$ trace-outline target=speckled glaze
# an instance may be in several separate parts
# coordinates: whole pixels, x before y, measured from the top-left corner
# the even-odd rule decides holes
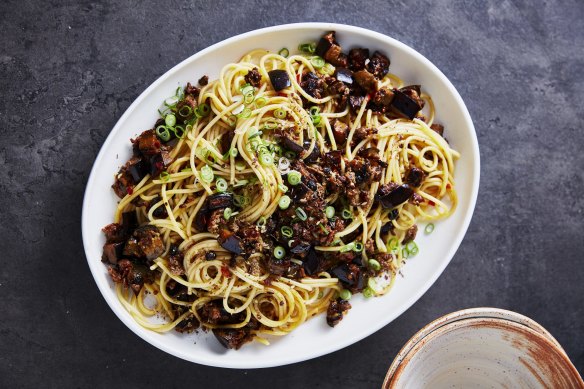
[[[532,320],[520,314],[495,308],[476,308],[456,312],[437,319],[422,329],[404,346],[391,365],[383,384],[383,389],[396,388],[500,388],[584,388],[584,383],[562,348],[549,332]]]

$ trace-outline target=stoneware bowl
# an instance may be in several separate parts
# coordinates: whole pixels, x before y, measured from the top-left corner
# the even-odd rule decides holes
[[[345,347],[373,333],[393,320],[420,298],[447,266],[459,246],[470,222],[477,197],[479,180],[479,152],[476,134],[468,111],[459,94],[443,73],[427,59],[411,48],[385,35],[361,28],[329,23],[304,23],[271,27],[233,37],[200,51],[168,71],[146,89],[126,111],[111,132],[97,157],[88,182],[84,199],[82,225],[84,246],[89,266],[99,289],[112,310],[126,326],[149,343],[180,358],[207,365],[235,368],[254,368],[275,366],[307,360]],[[455,178],[459,202],[456,211],[448,219],[435,223],[436,227],[432,235],[418,234],[419,255],[407,262],[389,295],[366,300],[360,296],[354,296],[351,302],[353,307],[342,323],[332,329],[327,326],[324,316],[313,318],[285,337],[270,339],[271,345],[267,347],[258,343],[249,344],[237,351],[224,349],[210,333],[184,335],[174,332],[159,334],[145,329],[136,323],[118,300],[111,279],[100,259],[105,238],[100,229],[111,222],[118,200],[111,189],[115,173],[131,155],[130,139],[153,126],[158,116],[157,110],[164,99],[174,94],[177,87],[197,79],[204,74],[215,80],[223,66],[239,59],[250,50],[262,48],[277,52],[284,47],[294,50],[299,43],[317,41],[326,31],[336,30],[338,39],[345,50],[355,47],[366,47],[386,53],[391,59],[390,71],[400,76],[408,84],[421,84],[424,91],[431,95],[436,108],[436,121],[445,126],[445,133],[450,143],[461,155],[455,166]],[[113,320],[113,316],[104,319]]]
[[[383,389],[396,388],[404,389],[415,388],[535,388],[584,388],[584,382],[562,348],[549,332],[532,320],[514,312],[492,308],[475,308],[452,313],[434,321],[418,332],[401,350],[393,362],[385,378]]]

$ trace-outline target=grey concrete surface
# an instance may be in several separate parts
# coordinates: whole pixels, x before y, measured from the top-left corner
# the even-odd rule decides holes
[[[444,313],[475,306],[494,306],[518,311],[540,322],[561,342],[581,373],[584,369],[584,151],[584,110],[584,2],[578,0],[399,2],[266,1],[164,2],[144,1],[5,1],[0,4],[0,220],[0,387],[110,388],[125,387],[253,387],[378,388],[391,361],[402,345],[421,327]],[[423,298],[397,320],[363,341],[322,358],[275,369],[241,371],[216,369],[188,363],[157,350],[134,335],[115,317],[97,290],[86,263],[81,241],[80,220],[83,191],[94,159],[108,133],[130,103],[161,74],[195,52],[231,36],[265,26],[302,21],[332,21],[360,26],[390,35],[423,53],[449,77],[468,105],[478,133],[482,161],[481,186],[476,211],[466,237],[449,267]]]

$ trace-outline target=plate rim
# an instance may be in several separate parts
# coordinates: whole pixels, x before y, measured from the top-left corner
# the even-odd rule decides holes
[[[90,272],[102,296],[115,315],[135,334],[151,345],[169,354],[194,363],[210,366],[227,368],[246,369],[264,368],[287,365],[312,359],[343,349],[371,335],[386,326],[400,316],[413,305],[428,291],[452,260],[466,234],[476,206],[480,179],[480,153],[476,131],[467,107],[458,91],[440,69],[418,51],[390,36],[366,28],[337,23],[315,22],[303,22],[278,25],[261,28],[236,35],[213,44],[197,52],[183,60],[165,72],[147,87],[128,107],[111,130],[102,145],[94,161],[87,182],[83,198],[81,223],[83,247]],[[474,167],[471,177],[471,189],[469,193],[469,208],[461,223],[461,227],[445,255],[448,259],[435,269],[430,278],[391,315],[370,326],[327,347],[308,351],[299,357],[292,355],[284,355],[280,358],[267,361],[237,361],[227,360],[223,363],[212,361],[168,347],[163,341],[145,335],[134,329],[139,325],[130,317],[120,312],[125,310],[122,306],[116,307],[110,290],[106,290],[106,286],[100,284],[97,280],[90,262],[91,255],[88,250],[89,233],[85,229],[87,214],[89,190],[98,173],[98,168],[115,136],[127,118],[155,88],[180,69],[211,51],[216,50],[233,42],[272,32],[299,29],[313,29],[342,31],[344,33],[356,33],[378,39],[406,52],[432,70],[451,92],[456,102],[461,108],[465,124],[469,130],[470,141],[472,148],[471,157]]]

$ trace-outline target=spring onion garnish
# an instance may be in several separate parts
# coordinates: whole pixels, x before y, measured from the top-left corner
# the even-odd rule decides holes
[[[286,151],[284,154],[284,156],[290,160],[296,159],[297,155],[295,152],[291,151]]]
[[[247,83],[240,88],[241,94],[245,96],[245,95],[250,93],[254,93],[254,88],[251,84]]]
[[[309,110],[310,117],[311,116],[315,116],[319,114],[320,110],[321,109],[317,106],[312,106]]]
[[[407,249],[407,248],[404,247],[402,250],[402,257],[406,259],[410,257],[409,252]]]
[[[293,236],[293,231],[291,227],[287,226],[282,226],[281,229],[281,233],[283,236],[288,238]]]
[[[280,55],[285,58],[287,58],[289,55],[289,50],[285,47],[281,49],[278,53]]]
[[[169,127],[174,127],[174,126],[176,123],[176,116],[173,116],[175,115],[171,113],[167,115],[166,116],[164,119],[164,124],[165,124]]]
[[[278,162],[278,169],[280,173],[284,174],[288,172],[290,167],[290,161],[285,157],[281,157]]]
[[[164,182],[166,182],[170,180],[170,174],[168,172],[164,171],[165,172],[161,172],[159,178]]]
[[[251,115],[251,110],[248,108],[246,108],[242,110],[241,113],[237,114],[236,116],[239,118],[249,118]]]
[[[191,107],[187,105],[183,105],[178,111],[178,113],[181,117],[185,118],[191,115],[192,111]]]
[[[353,242],[351,242],[341,247],[340,250],[341,253],[352,251],[353,251],[355,247],[355,243]]]
[[[368,263],[370,268],[374,270],[374,271],[378,271],[381,269],[381,265],[378,261],[374,259],[370,259]]]
[[[244,96],[244,104],[247,105],[251,104],[254,100],[254,96],[255,97],[253,93],[249,93]]]
[[[315,116],[311,116],[312,123],[316,126],[320,124],[321,122],[321,116],[319,115]]]
[[[275,258],[278,259],[283,259],[286,253],[285,249],[281,246],[276,246],[274,249],[273,253]]]
[[[273,164],[273,156],[268,152],[263,152],[264,153],[260,153],[259,157],[260,163],[262,166],[268,166]]]
[[[287,114],[286,110],[282,109],[283,108],[279,108],[273,111],[274,118],[275,117],[279,119],[285,119],[287,115]]]
[[[237,117],[235,115],[231,115],[227,118],[227,122],[230,126],[234,127],[236,125],[237,121]]]
[[[216,188],[217,192],[224,192],[227,190],[228,186],[228,184],[226,180],[222,178],[218,178],[216,181]]]
[[[316,125],[320,124],[321,120],[320,111],[319,107],[315,106],[314,106],[310,108],[309,113],[311,120],[312,121],[314,125]]]
[[[239,207],[243,207],[249,203],[249,198],[242,195],[235,195],[233,199],[235,205]]]
[[[328,235],[329,231],[326,227],[326,226],[319,222],[318,225],[323,233]]]
[[[302,178],[301,173],[295,170],[290,170],[287,175],[287,179],[289,184],[294,186],[299,184],[300,183]]]
[[[245,169],[246,167],[246,165],[244,161],[238,160],[239,161],[235,161],[235,169],[239,171],[241,171]]]
[[[350,210],[346,208],[344,210],[343,208],[341,215],[343,219],[352,219],[353,216]]]
[[[266,225],[267,221],[267,219],[263,216],[259,218],[256,224],[257,224],[258,227],[264,227]]]
[[[229,220],[233,213],[232,209],[228,207],[224,209],[224,211],[223,215],[226,220]]]
[[[419,250],[418,246],[417,245],[414,241],[411,241],[406,244],[406,250],[408,251],[409,255],[409,257],[412,257],[418,254]]]
[[[364,288],[366,289],[363,289],[362,293],[365,298],[369,298],[373,297],[374,293],[372,289],[368,287]]]
[[[312,54],[314,53],[316,48],[316,44],[314,43],[303,43],[298,46],[298,50],[305,53]]]
[[[303,221],[307,220],[307,216],[308,217],[305,211],[300,207],[296,208],[295,212],[298,218]]]
[[[264,123],[264,124],[263,128],[268,129],[275,129],[277,126],[277,122],[272,118],[268,118]]]
[[[204,103],[198,106],[195,113],[196,113],[197,116],[201,117],[205,117],[209,114],[211,110],[208,104]]]
[[[207,165],[206,165],[201,168],[201,179],[205,182],[209,183],[213,181],[214,177],[214,175],[213,171],[211,167]]]
[[[322,68],[325,64],[325,60],[322,58],[318,56],[316,56],[311,58],[311,62],[313,66],[317,69]]]
[[[399,248],[399,243],[398,239],[394,237],[395,238],[392,238],[388,241],[387,246],[388,249],[393,252],[397,252]]]
[[[279,200],[278,204],[280,208],[280,209],[284,210],[288,208],[291,202],[291,198],[289,196],[285,195],[279,199]]]
[[[317,70],[322,74],[327,75],[333,75],[335,71],[335,67],[331,64],[330,63],[327,63],[321,68]]]
[[[325,209],[325,214],[328,219],[330,219],[334,217],[335,215],[335,208],[332,206],[327,206]]]
[[[177,138],[182,139],[184,138],[185,134],[185,130],[182,126],[178,125],[172,129],[172,130]]]
[[[233,157],[237,157],[238,155],[238,149],[236,148],[231,148],[229,154]]]
[[[278,187],[278,189],[284,193],[286,193],[288,191],[288,187],[287,186],[283,184],[279,184]]]
[[[364,247],[363,243],[361,242],[355,242],[355,244],[353,250],[353,251],[358,252],[362,252]]]
[[[424,230],[426,234],[431,234],[434,230],[435,227],[433,223],[429,223],[425,228],[425,230]]]
[[[265,106],[267,102],[267,99],[263,97],[260,97],[255,99],[255,104],[256,108],[261,108]]]
[[[352,296],[352,294],[349,290],[345,289],[342,289],[339,293],[339,297],[343,300],[350,300]]]
[[[156,128],[156,133],[157,135],[161,140],[166,142],[166,141],[170,140],[170,132],[166,126],[162,125],[161,125]]]

